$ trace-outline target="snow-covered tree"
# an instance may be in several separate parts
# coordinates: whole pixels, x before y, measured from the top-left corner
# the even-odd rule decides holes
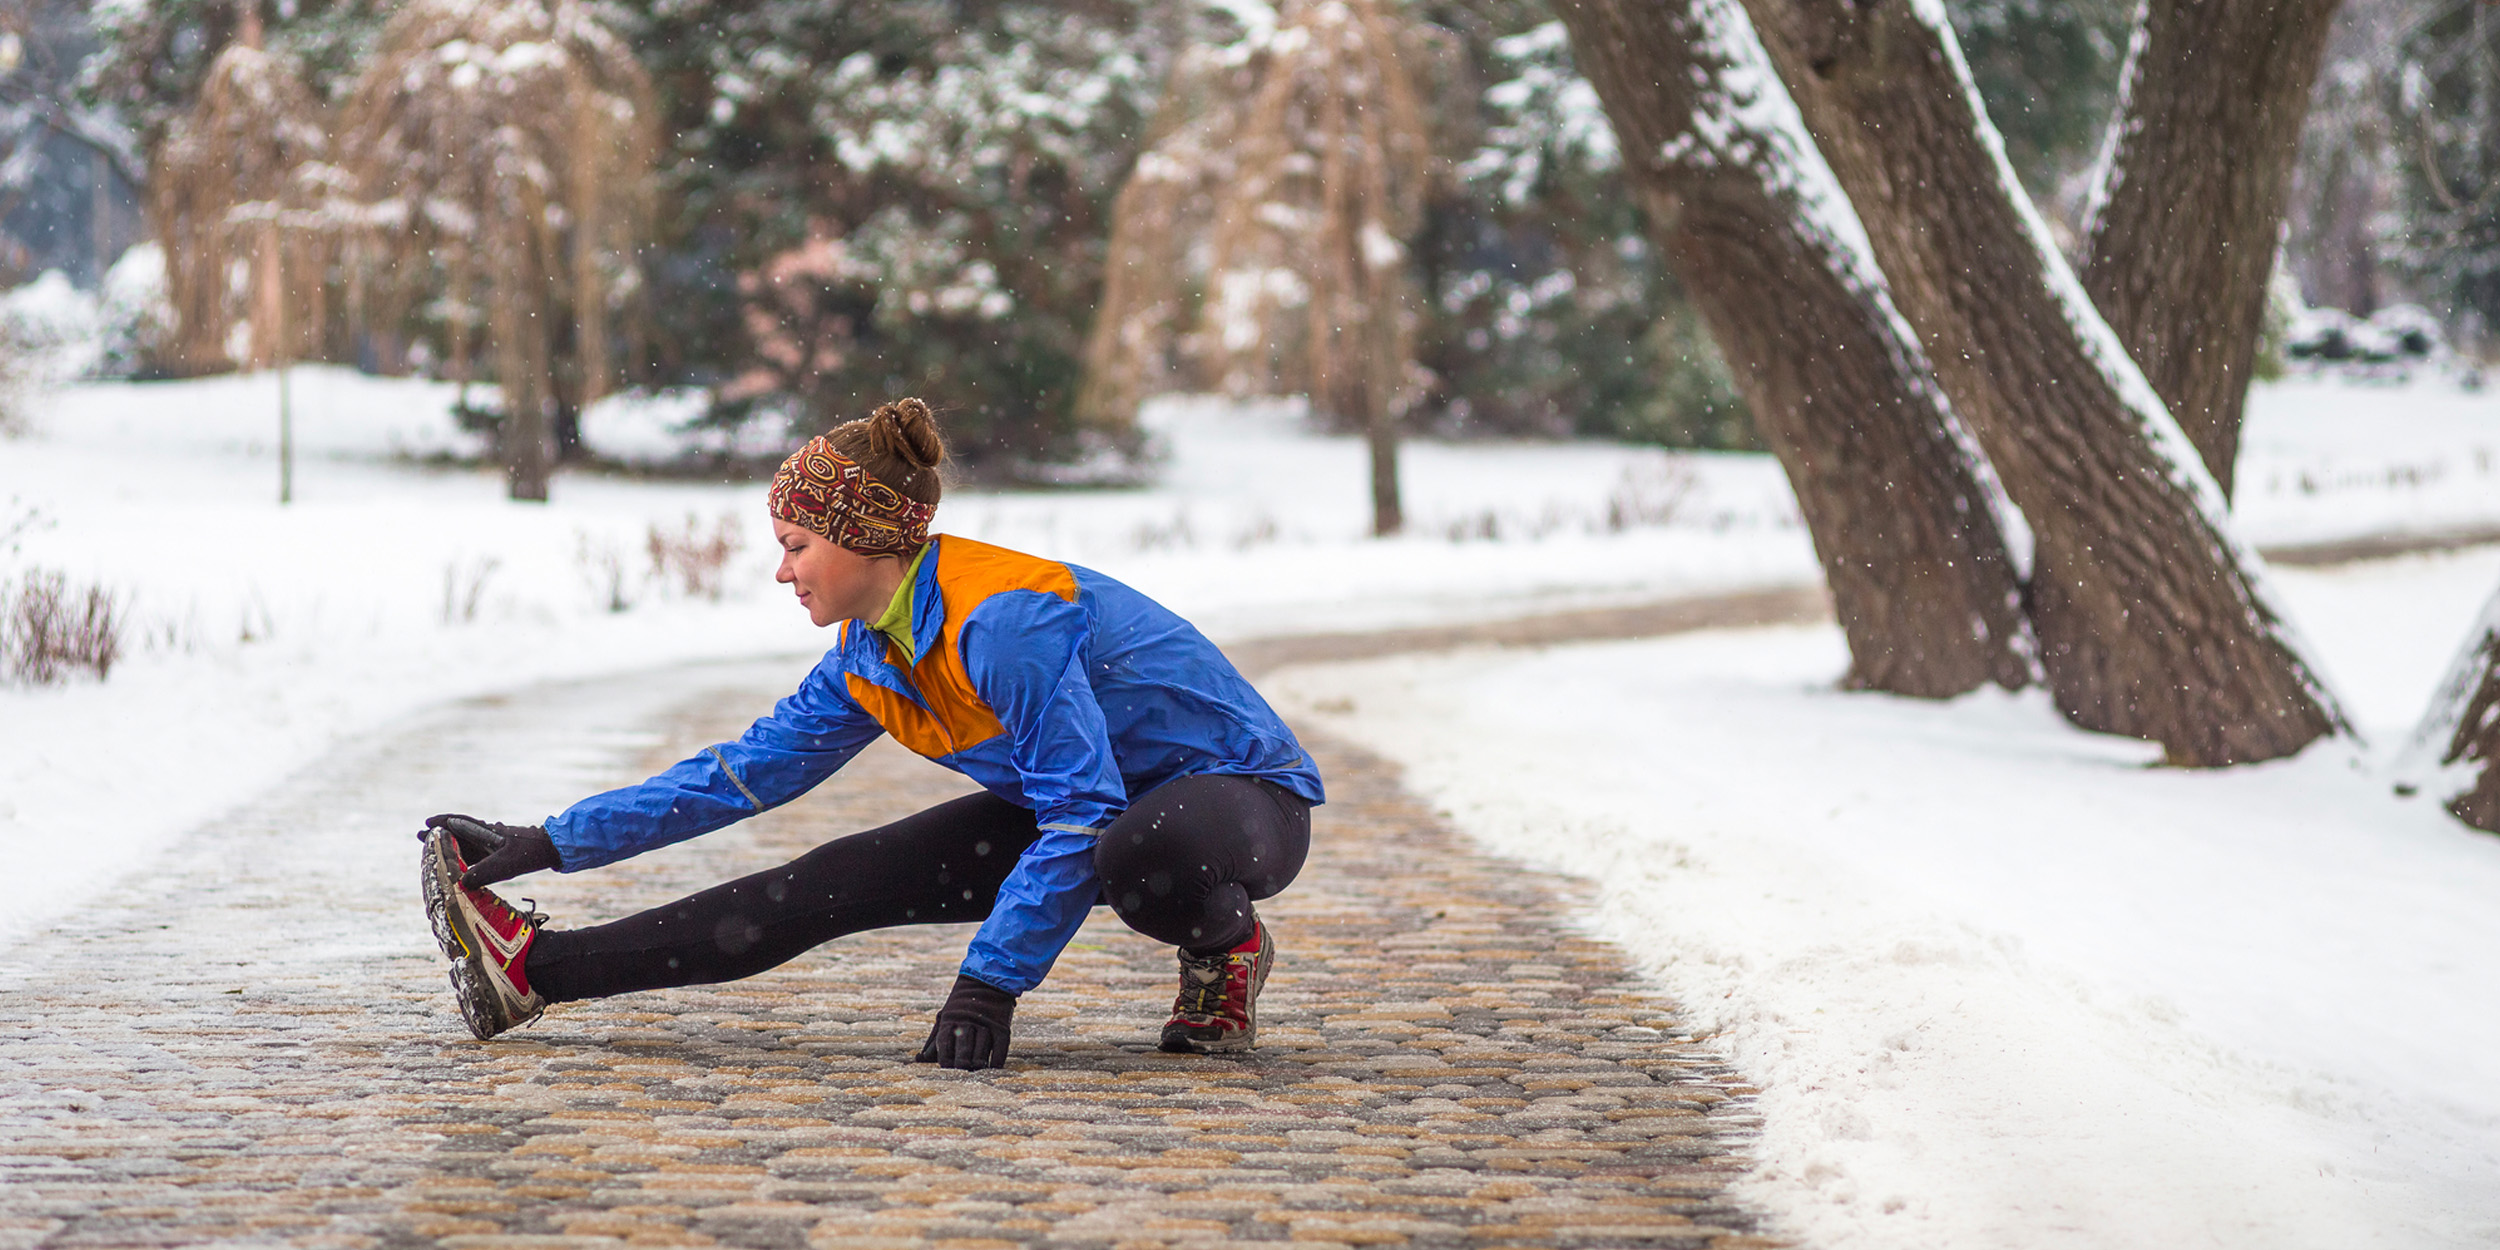
[[[1138,151],[1171,55],[1221,18],[1200,5],[1159,0],[1091,0],[1085,3],[775,0],[744,6],[644,4],[629,26],[655,76],[675,139],[664,182],[677,208],[655,272],[658,370],[716,384],[719,421],[779,414],[801,435],[901,394],[924,394],[946,407],[950,432],[970,471],[988,474],[1043,472],[1077,445],[1072,414],[1084,333],[1099,295],[1110,202]]]
[[[2010,164],[2063,243],[2073,239],[2094,183],[2095,158],[2115,109],[2136,5],[2132,0],[1945,0],[1945,9],[1971,69],[1972,77],[2004,142]]]
[[[2317,73],[2339,0],[2150,0],[2141,10],[2118,114],[2111,123],[2077,261],[2078,275],[2098,310],[2194,445],[2227,500],[2232,491],[2244,403],[2254,370],[2286,200]]]
[[[1247,391],[1301,390],[1320,412],[1364,433],[1370,450],[1374,534],[1394,534],[1404,526],[1396,463],[1401,420],[1413,401],[1415,299],[1411,250],[1429,180],[1439,172],[1425,105],[1424,69],[1442,54],[1432,31],[1413,21],[1399,0],[1288,0],[1260,54],[1256,80],[1234,137],[1234,174],[1220,185],[1213,216],[1206,314],[1215,349],[1227,360],[1227,388]]]
[[[1789,0],[1746,0],[1746,8],[1823,153],[1858,211],[1894,298],[1924,346],[1938,379],[2028,522],[2035,539],[2029,608],[2049,686],[2061,711],[2082,726],[2156,740],[2178,765],[2213,765],[2276,758],[2346,726],[2332,695],[2284,621],[2253,554],[2230,533],[2224,495],[2187,436],[2078,283],[2012,172],[1940,7],[1924,0],[1888,0],[1848,7]],[[2132,246],[2163,247],[2164,237],[2145,237]]]
[[[1611,125],[1589,81],[1575,67],[1564,26],[1539,8],[1534,25],[1485,41],[1461,31],[1467,70],[1479,82],[1475,133],[1456,135],[1457,180],[1429,203],[1417,249],[1424,295],[1416,356],[1432,378],[1416,420],[1437,432],[1623,437],[1675,446],[1759,448],[1754,421],[1688,298],[1647,236]]]
[[[558,411],[577,412],[611,385],[609,338],[622,300],[638,284],[635,251],[648,226],[650,169],[656,147],[650,83],[629,47],[581,0],[415,0],[392,18],[349,98],[340,148],[375,223],[370,292],[388,325],[406,315],[431,315],[443,324],[454,376],[467,380],[473,337],[482,331],[502,395],[501,452],[513,498],[545,499]]]
[[[1799,498],[1851,649],[1851,686],[1935,697],[1955,695],[1992,681],[2019,687],[2030,677],[2016,578],[1985,468],[1892,305],[1855,216],[1831,178],[1733,0],[1660,5],[1630,0],[1565,0],[1558,6],[1576,54],[1611,119],[1658,248],[1695,300]]]

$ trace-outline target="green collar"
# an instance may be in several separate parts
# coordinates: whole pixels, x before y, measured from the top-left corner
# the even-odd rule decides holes
[[[914,594],[919,570],[935,544],[925,543],[905,567],[903,578],[885,612],[872,624],[872,628],[900,648],[908,664],[916,664],[917,657],[912,628],[914,617]]]

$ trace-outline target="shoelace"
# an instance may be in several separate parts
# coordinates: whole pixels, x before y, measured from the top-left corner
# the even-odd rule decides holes
[[[1182,988],[1176,1009],[1180,1014],[1206,1016],[1216,1015],[1223,1004],[1230,981],[1230,954],[1220,954],[1202,958],[1182,957]]]
[[[535,929],[544,929],[549,922],[549,915],[538,910],[534,898],[525,898],[521,900],[523,906],[515,910]]]

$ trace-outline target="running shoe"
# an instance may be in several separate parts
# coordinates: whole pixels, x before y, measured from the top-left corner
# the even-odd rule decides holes
[[[455,839],[446,830],[434,829],[423,835],[422,886],[433,934],[450,962],[448,974],[462,1018],[480,1041],[537,1019],[547,1005],[530,987],[525,970],[528,951],[546,916],[514,909],[488,889],[462,886],[459,879],[467,868]]]
[[[1171,1053],[1225,1053],[1247,1051],[1256,1044],[1256,1001],[1275,959],[1275,943],[1263,922],[1254,919],[1253,934],[1229,951],[1197,957],[1184,950],[1179,953],[1180,988],[1172,1016],[1161,1032],[1160,1049]]]

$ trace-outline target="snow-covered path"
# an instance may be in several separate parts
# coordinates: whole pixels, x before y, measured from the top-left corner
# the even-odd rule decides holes
[[[966,1238],[1063,1246],[1382,1243],[1584,1245],[1594,1236],[1684,1245],[1761,1246],[1752,1215],[1723,1196],[1753,1130],[1749,1090],[1630,976],[1622,953],[1573,929],[1573,888],[1468,850],[1400,792],[1379,762],[1314,741],[1332,788],[1303,880],[1264,907],[1285,952],[1262,1008],[1261,1050],[1234,1060],[1161,1055],[1151,1045],[1172,985],[1170,954],[1100,914],[1018,1013],[1017,1052],[1006,1072],[953,1074],[906,1063],[969,933],[955,925],[857,935],[749,981],[562,1006],[528,1030],[479,1046],[452,1016],[413,887],[416,819],[447,806],[498,816],[546,810],[731,733],[797,678],[799,663],[687,666],[452,703],[339,750],[239,811],[191,832],[68,922],[0,950],[0,1246],[178,1244],[423,1245],[541,1244],[930,1245]],[[964,781],[881,743],[816,795],[719,833],[592,874],[515,882],[562,922],[601,920],[787,858],[836,830],[864,828],[963,791]]]

